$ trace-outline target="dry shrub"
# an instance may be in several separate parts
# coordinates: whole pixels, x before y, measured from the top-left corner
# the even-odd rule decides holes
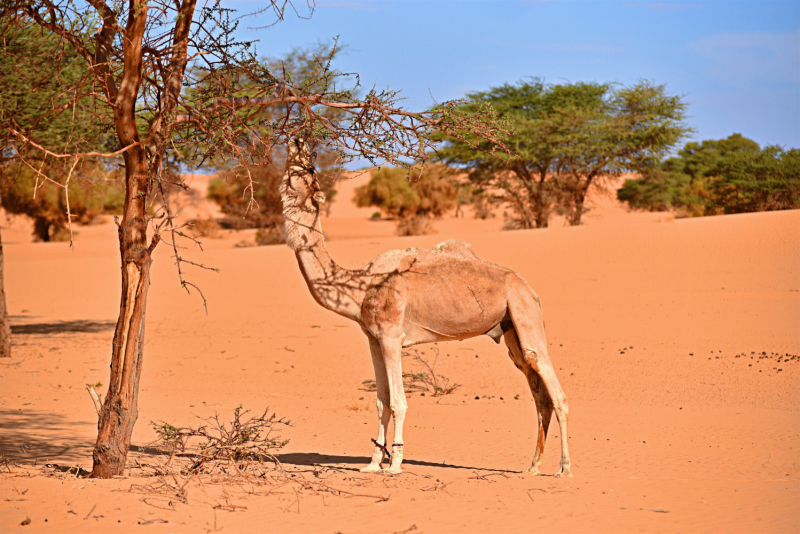
[[[435,374],[436,360],[439,356],[439,349],[433,346],[434,360],[433,365],[429,364],[419,353],[415,348],[407,352],[403,352],[403,357],[412,357],[413,361],[423,366],[420,372],[403,372],[403,381],[404,389],[408,392],[418,391],[423,395],[428,392],[434,396],[441,396],[451,394],[461,385],[457,383],[450,384],[450,378]],[[363,389],[367,391],[377,391],[376,380],[366,380],[362,382]]]
[[[262,228],[257,231],[255,235],[255,243],[259,246],[282,244],[286,242],[283,226],[269,226],[271,227]]]
[[[209,216],[206,218],[198,218],[193,223],[193,231],[196,236],[201,237],[205,237],[214,239],[221,238],[221,226],[216,220]]]
[[[485,196],[482,196],[477,198],[473,204],[473,208],[474,218],[484,220],[495,217],[496,215],[493,210],[491,202],[489,198]]]
[[[268,460],[278,462],[273,453],[284,446],[289,442],[273,435],[277,426],[291,423],[266,409],[261,415],[245,418],[249,412],[240,405],[234,410],[233,419],[230,423],[221,422],[218,414],[203,420],[205,424],[195,427],[177,427],[165,422],[151,422],[158,437],[153,445],[172,455],[191,460],[191,465],[182,470],[182,474],[225,472],[225,464],[231,464],[239,472],[246,470],[252,462],[258,463]]]
[[[424,215],[418,215],[410,215],[400,218],[397,225],[396,234],[399,236],[405,236],[426,235],[435,233],[433,226],[429,218]]]
[[[71,236],[68,228],[51,228],[50,242],[69,242],[72,237],[77,237],[81,232],[73,231]]]

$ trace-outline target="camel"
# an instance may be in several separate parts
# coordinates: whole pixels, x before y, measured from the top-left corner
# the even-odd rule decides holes
[[[404,448],[403,429],[407,408],[401,365],[402,349],[416,344],[465,339],[487,334],[498,344],[503,337],[512,361],[525,375],[536,405],[538,417],[538,437],[529,473],[538,475],[551,416],[554,409],[560,427],[561,457],[559,476],[572,477],[567,432],[568,405],[548,354],[540,298],[517,272],[480,259],[464,241],[449,240],[429,249],[410,248],[383,253],[359,270],[344,269],[333,261],[325,247],[320,218],[320,206],[325,199],[316,176],[310,146],[299,138],[288,142],[285,173],[280,186],[287,244],[294,250],[303,276],[313,297],[321,306],[358,323],[368,339],[376,380],[379,427],[371,462],[360,471],[400,474]],[[386,441],[390,419],[394,420],[392,453],[388,453]],[[382,470],[382,464],[388,454],[390,466]]]

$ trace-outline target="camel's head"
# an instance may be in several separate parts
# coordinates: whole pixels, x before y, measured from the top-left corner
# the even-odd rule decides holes
[[[280,187],[280,193],[283,206],[284,226],[287,243],[295,251],[314,246],[322,242],[323,237],[320,225],[319,214],[320,206],[325,200],[325,196],[321,189],[314,167],[314,159],[315,155],[305,141],[301,139],[292,139],[287,145],[287,152],[286,169]]]
[[[325,195],[321,190],[314,166],[315,154],[304,140],[296,138],[287,142],[287,151],[286,170],[280,188],[281,197],[284,205],[284,213],[288,208],[311,212],[318,212],[319,206],[325,202]]]

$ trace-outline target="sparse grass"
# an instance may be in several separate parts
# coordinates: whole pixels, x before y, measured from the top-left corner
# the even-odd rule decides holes
[[[353,398],[350,403],[345,407],[350,411],[358,412],[362,411],[369,412],[371,408],[372,404],[370,401],[364,401],[362,397],[358,399]]]

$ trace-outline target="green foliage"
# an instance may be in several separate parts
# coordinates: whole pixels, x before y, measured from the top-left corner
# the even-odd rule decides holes
[[[735,154],[718,165],[714,172],[716,179],[711,182],[712,197],[718,205],[723,206],[725,213],[733,213],[793,209],[800,208],[800,149],[785,150],[777,146],[768,146],[756,154]]]
[[[422,173],[418,167],[408,171],[402,168],[385,168],[374,170],[369,183],[356,188],[354,200],[358,207],[378,207],[385,216],[399,220],[397,232],[401,235],[416,235],[430,232],[430,219],[441,218],[445,212],[455,207],[459,188],[452,176],[452,171],[443,165],[432,165],[426,167]]]
[[[227,66],[220,68],[197,65],[189,71],[187,78],[193,82],[184,92],[184,97],[196,108],[201,109],[212,104],[222,94],[236,94],[238,98],[254,98],[274,96],[280,93],[279,88],[265,91],[264,87],[291,86],[291,91],[298,94],[323,94],[332,89],[333,80],[344,75],[331,66],[342,49],[335,40],[332,45],[320,42],[308,48],[294,47],[284,58],[261,58],[250,57],[239,66]],[[302,122],[307,115],[302,107],[287,117],[287,106],[260,106],[255,110],[246,107],[231,112],[234,116],[225,120],[237,126],[247,121],[249,125],[240,143],[252,145],[243,151],[260,155],[264,161],[282,140],[275,138],[275,134],[296,122]],[[188,141],[181,150],[182,156],[191,158],[200,153],[206,168],[213,167],[224,170],[231,160],[230,141],[225,130],[233,126],[226,124],[221,130],[211,129]],[[331,123],[338,123],[348,119],[348,113],[343,109],[312,105],[313,112]],[[323,143],[317,143],[318,161],[325,160],[327,166],[337,155]],[[314,132],[306,132],[312,139],[325,140],[328,136],[323,126],[317,122]],[[340,88],[328,97],[355,98],[356,90]],[[239,145],[233,151],[242,151],[243,147]]]
[[[97,89],[92,86],[85,61],[72,46],[37,26],[8,26],[3,33],[3,45],[0,49],[0,127],[0,135],[6,136],[5,142],[12,138],[6,128],[13,128],[27,136],[37,143],[55,150],[83,152],[113,146],[113,126],[111,114],[98,111],[93,99],[89,97],[74,99]],[[2,160],[16,159],[17,154],[5,147],[2,154]],[[24,155],[34,158],[35,149],[23,148]]]
[[[800,153],[798,149],[785,150],[775,146],[760,148],[756,142],[734,133],[726,139],[687,143],[678,155],[645,169],[640,179],[626,181],[617,193],[619,200],[627,202],[631,208],[652,211],[676,210],[682,215],[695,216],[795,208],[800,207]]]
[[[67,198],[64,189],[39,177],[37,182],[37,172],[25,166],[11,164],[2,169],[0,176],[0,193],[3,208],[9,213],[30,216],[34,221],[34,238],[40,241],[68,240]],[[69,189],[69,206],[73,224],[91,224],[97,215],[120,213],[124,203],[124,194],[121,177],[90,161],[82,161],[72,172]],[[51,163],[43,168],[50,176],[66,176],[69,172],[69,165],[64,161]]]
[[[611,84],[577,82],[558,85],[545,84],[541,79],[534,78],[514,85],[508,84],[471,94],[463,109],[468,111],[487,104],[494,106],[500,117],[513,123],[515,133],[508,146],[516,156],[503,159],[490,156],[491,146],[475,137],[464,140],[442,136],[448,143],[438,152],[445,161],[466,167],[474,184],[493,192],[495,200],[510,207],[513,213],[507,221],[506,228],[546,227],[554,208],[566,215],[571,224],[580,224],[589,187],[603,188],[608,177],[649,164],[662,156],[689,131],[683,124],[685,105],[679,97],[667,95],[664,86],[643,82],[630,87],[617,87]]]
[[[113,132],[110,118],[97,113],[90,98],[79,98],[72,107],[69,103],[91,89],[86,86],[86,64],[73,48],[37,27],[7,27],[4,36],[4,46],[0,51],[0,125],[5,147],[0,154],[0,192],[3,207],[8,213],[25,215],[34,219],[34,237],[39,240],[64,239],[67,225],[67,202],[64,186],[72,168],[69,187],[69,205],[74,223],[89,224],[97,214],[119,212],[124,202],[124,195],[118,175],[108,166],[83,160],[72,170],[74,160],[58,159],[47,156],[30,146],[10,143],[14,138],[9,129],[19,131],[38,144],[68,151],[102,150],[110,146]]]
[[[282,206],[278,189],[282,174],[276,166],[270,163],[260,166],[251,166],[223,172],[209,182],[208,191],[208,198],[216,202],[225,214],[231,216],[234,222],[234,227],[245,228],[274,228],[283,226]]]

